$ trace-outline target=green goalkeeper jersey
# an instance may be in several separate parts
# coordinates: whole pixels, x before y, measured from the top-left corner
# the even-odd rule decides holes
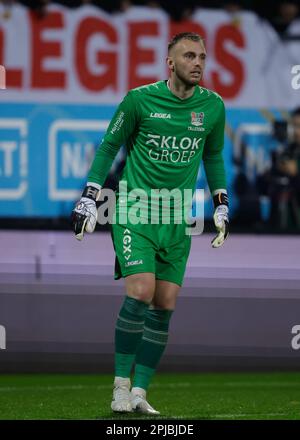
[[[196,86],[193,95],[186,99],[182,99],[173,94],[168,87],[166,80],[157,82],[130,90],[120,104],[97,151],[88,176],[88,181],[103,185],[116,154],[122,145],[126,146],[127,154],[126,163],[122,173],[120,181],[125,182],[127,194],[137,194],[137,188],[148,197],[148,208],[151,200],[156,192],[162,190],[171,191],[177,189],[183,194],[184,190],[194,191],[200,162],[202,158],[210,192],[226,188],[226,183],[223,156],[225,113],[223,100],[219,95],[203,87]],[[124,202],[128,206],[138,201],[134,196],[128,198],[121,188],[117,193],[117,211]],[[161,204],[164,195],[160,195],[152,204],[152,209],[158,199]],[[171,197],[171,210],[176,203]]]

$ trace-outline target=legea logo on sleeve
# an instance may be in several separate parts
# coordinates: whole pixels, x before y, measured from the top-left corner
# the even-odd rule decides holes
[[[6,331],[4,326],[0,325],[0,349],[6,349]]]

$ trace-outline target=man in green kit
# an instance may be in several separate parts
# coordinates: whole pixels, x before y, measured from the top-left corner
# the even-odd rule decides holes
[[[140,412],[146,414],[160,414],[146,400],[147,389],[167,344],[169,323],[183,279],[191,243],[191,234],[187,234],[185,221],[178,223],[176,213],[185,211],[174,197],[169,205],[170,223],[162,221],[161,207],[165,196],[153,197],[160,189],[182,193],[186,190],[194,191],[200,163],[202,159],[215,210],[214,220],[218,234],[212,241],[212,247],[220,247],[228,236],[228,201],[223,156],[225,114],[224,103],[219,95],[198,85],[202,77],[205,64],[206,53],[203,39],[198,34],[186,32],[178,34],[169,42],[167,62],[170,72],[169,81],[161,81],[130,90],[119,106],[95,155],[82,196],[72,213],[72,220],[76,238],[82,240],[85,231],[93,232],[97,219],[96,202],[100,196],[102,187],[116,155],[122,145],[126,145],[127,155],[126,163],[120,180],[126,187],[119,187],[112,231],[113,244],[116,253],[115,278],[125,277],[126,295],[116,322],[115,333],[115,377],[111,409],[116,412]],[[132,195],[138,189],[149,198],[141,198],[141,223],[128,220],[125,224],[119,219],[137,202]],[[131,373],[134,365],[134,375],[131,389]]]

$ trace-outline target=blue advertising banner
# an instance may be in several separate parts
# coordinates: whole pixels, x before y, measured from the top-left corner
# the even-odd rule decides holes
[[[39,104],[1,103],[0,108],[0,217],[63,217],[69,215],[85,184],[88,171],[96,149],[99,145],[116,107],[111,105]],[[237,174],[242,171],[250,182],[254,182],[257,176],[265,171],[270,166],[270,151],[275,147],[271,132],[271,125],[264,112],[246,109],[228,109],[224,155],[232,213],[238,208],[238,199],[235,192],[235,181]],[[200,166],[197,184],[197,188],[204,188],[205,205],[204,209],[205,217],[211,216],[212,211],[211,200],[202,166]],[[195,214],[196,203],[203,201],[194,199],[193,214]],[[274,112],[269,112],[274,119],[279,116]]]

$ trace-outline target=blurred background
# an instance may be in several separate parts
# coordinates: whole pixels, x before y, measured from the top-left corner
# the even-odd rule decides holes
[[[128,89],[166,78],[168,74],[165,61],[167,42],[178,31],[193,30],[204,36],[209,55],[203,85],[216,91],[224,98],[227,110],[226,140],[224,155],[226,164],[231,205],[231,229],[238,232],[261,232],[298,233],[300,229],[299,194],[300,93],[299,40],[300,31],[299,2],[291,1],[264,2],[236,1],[204,1],[188,0],[183,2],[161,1],[55,1],[0,1],[0,64],[6,67],[6,90],[1,90],[1,116],[0,174],[1,190],[0,225],[4,228],[43,228],[68,229],[69,214],[84,185],[89,166],[116,106]],[[105,185],[114,188],[125,160],[125,153],[121,150]],[[201,166],[197,186],[205,189],[205,216],[209,227],[212,211],[210,196]]]
[[[300,365],[297,337],[300,323],[299,263],[300,201],[300,8],[298,1],[145,1],[116,0],[14,1],[0,1],[0,64],[6,68],[6,88],[0,91],[0,323],[6,331],[0,350],[0,372],[36,371],[89,372],[112,371],[114,323],[124,294],[123,281],[113,281],[114,254],[109,231],[105,226],[79,244],[75,239],[69,225],[70,213],[84,186],[91,161],[117,105],[129,89],[166,78],[168,74],[165,62],[167,43],[175,33],[185,31],[199,32],[205,39],[208,57],[203,86],[218,92],[224,99],[226,107],[226,130],[224,156],[228,179],[231,217],[231,237],[218,251],[210,249],[212,204],[201,166],[196,187],[205,189],[205,234],[194,238],[184,286],[173,319],[169,345],[161,366],[162,370],[270,369],[279,368],[298,369]],[[115,188],[125,159],[125,152],[121,149],[106,182],[107,187]],[[200,202],[194,199],[193,213]]]

